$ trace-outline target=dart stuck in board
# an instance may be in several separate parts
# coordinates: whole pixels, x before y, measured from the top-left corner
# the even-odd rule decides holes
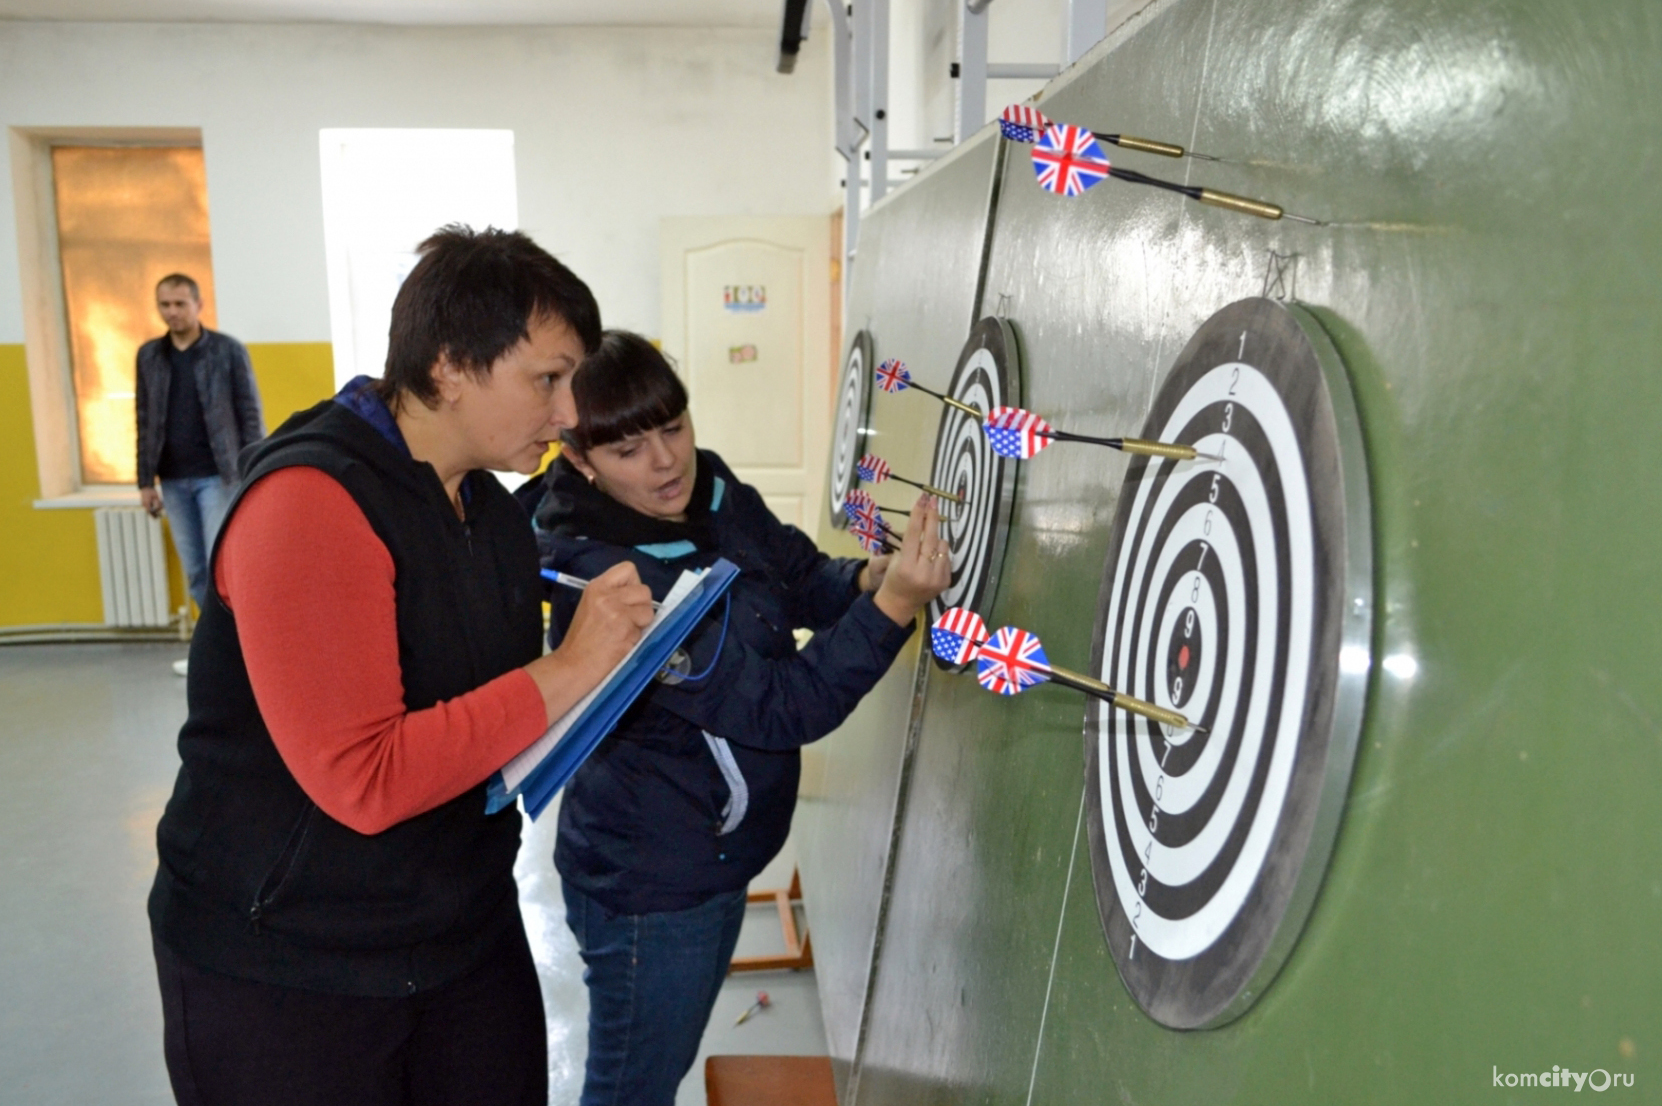
[[[875,371],[876,381],[884,392],[894,393],[911,388],[937,399],[944,404],[976,418],[982,417],[982,412],[977,408],[952,397],[932,390],[914,382],[905,364],[897,359],[889,359],[882,362]]]
[[[1038,141],[1040,136],[1054,124],[1048,117],[1034,108],[1024,105],[1010,105],[1001,114],[999,123],[1002,135],[1008,140],[1029,145]],[[1093,137],[1126,149],[1172,158],[1189,158],[1210,161],[1219,161],[1214,156],[1191,151],[1172,143],[1121,134],[1110,134],[1092,131]]]
[[[887,480],[893,479],[917,488],[929,494],[963,506],[966,502],[963,497],[927,484],[911,480],[894,474],[886,461],[880,457],[869,453],[862,456],[856,464],[856,470],[860,478],[873,484],[880,484]]]
[[[1160,457],[1175,460],[1200,460],[1221,462],[1223,458],[1213,454],[1200,452],[1190,445],[1134,438],[1104,438],[1057,431],[1038,415],[1017,407],[997,407],[987,414],[983,426],[991,448],[1002,456],[1021,459],[1030,459],[1056,441],[1067,441],[1101,445],[1131,454]]]
[[[986,689],[1002,695],[1014,695],[1048,680],[1097,697],[1110,705],[1164,725],[1206,733],[1204,728],[1191,724],[1185,715],[1122,693],[1090,677],[1051,665],[1037,634],[1009,625],[988,636],[985,623],[975,612],[955,607],[947,610],[932,624],[930,634],[931,650],[949,665],[962,666],[973,660],[977,663],[977,681]]]
[[[1068,197],[1078,196],[1110,176],[1133,183],[1143,184],[1178,193],[1201,203],[1269,220],[1287,219],[1311,225],[1326,225],[1319,220],[1290,213],[1278,205],[1211,189],[1153,178],[1132,170],[1113,167],[1093,133],[1087,129],[1059,123],[1048,128],[1033,147],[1031,157],[1038,183],[1049,192]]]

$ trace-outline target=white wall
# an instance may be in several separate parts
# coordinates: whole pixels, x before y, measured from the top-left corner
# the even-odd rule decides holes
[[[324,127],[511,128],[515,133],[521,227],[574,268],[596,291],[607,323],[656,334],[659,328],[657,221],[666,215],[827,214],[837,206],[827,35],[813,35],[792,76],[776,75],[777,35],[773,30],[650,28],[404,28],[322,25],[0,23],[0,126],[200,126],[205,150],[220,325],[246,342],[327,341],[330,335],[320,192],[318,130]],[[0,142],[0,344],[23,341],[9,150]]]

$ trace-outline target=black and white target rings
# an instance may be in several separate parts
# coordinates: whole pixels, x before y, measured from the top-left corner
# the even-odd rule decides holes
[[[934,453],[930,484],[963,497],[965,504],[940,503],[952,571],[950,587],[930,604],[929,616],[931,623],[949,608],[960,607],[983,612],[996,593],[1013,509],[1017,464],[992,451],[979,418],[944,403]],[[1007,321],[989,316],[973,326],[945,394],[984,414],[999,406],[1021,405],[1021,363],[1015,336]]]
[[[866,450],[872,378],[875,365],[872,334],[861,329],[852,339],[843,367],[836,395],[836,410],[832,441],[827,502],[831,524],[838,529],[846,528],[849,521],[844,509],[847,495],[857,484],[856,462]]]
[[[1248,1010],[1284,963],[1309,913],[1330,856],[1351,771],[1372,660],[1371,514],[1359,421],[1344,367],[1313,315],[1271,300],[1250,298],[1219,311],[1191,338],[1156,396],[1142,436],[1191,445],[1221,462],[1134,458],[1120,498],[1098,606],[1092,672],[1117,689],[1181,712],[1209,732],[1175,731],[1103,706],[1087,710],[1086,780],[1094,882],[1102,926],[1122,979],[1141,1007],[1160,1024],[1187,1030],[1222,1025]]]

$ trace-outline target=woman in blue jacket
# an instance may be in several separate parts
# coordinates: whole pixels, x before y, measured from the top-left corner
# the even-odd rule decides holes
[[[610,331],[573,380],[578,419],[536,514],[544,565],[587,579],[628,560],[660,600],[684,569],[704,567],[723,556],[742,570],[729,595],[685,644],[683,662],[637,703],[564,789],[554,861],[562,879],[568,919],[584,958],[590,999],[589,1050],[582,1102],[669,1106],[695,1055],[741,927],[747,884],[776,855],[787,836],[796,799],[802,746],[834,730],[883,675],[912,631],[917,613],[950,583],[950,562],[932,501],[919,499],[899,553],[866,561],[828,558],[797,528],[782,524],[714,452],[696,450],[685,389],[661,354],[637,334]],[[576,593],[556,588],[550,639],[557,646],[576,608]],[[799,652],[792,633],[800,627],[815,635]]]

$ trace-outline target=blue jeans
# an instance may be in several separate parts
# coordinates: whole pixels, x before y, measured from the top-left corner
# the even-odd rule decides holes
[[[728,969],[745,913],[745,890],[727,892],[688,910],[638,915],[616,915],[562,879],[568,921],[586,965],[584,976],[590,999],[587,1060],[581,1106],[673,1106],[679,1084],[696,1059],[703,1032]]]
[[[208,581],[208,558],[230,499],[231,487],[217,476],[161,480],[163,504],[169,519],[173,540],[187,577],[189,593],[199,609],[203,609]]]

